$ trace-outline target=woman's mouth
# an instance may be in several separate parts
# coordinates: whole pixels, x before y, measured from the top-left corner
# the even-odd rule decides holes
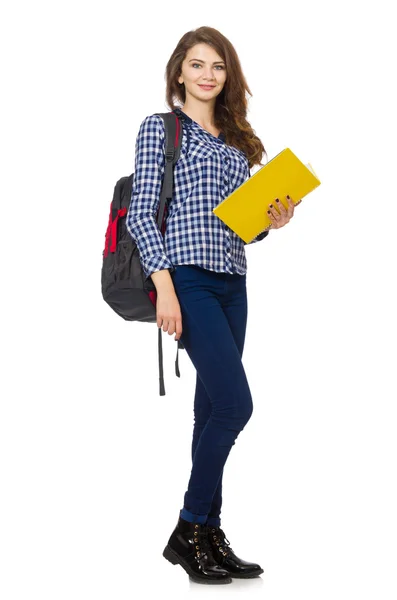
[[[205,90],[209,90],[214,88],[216,86],[210,85],[200,85],[199,83],[199,87],[200,87]]]

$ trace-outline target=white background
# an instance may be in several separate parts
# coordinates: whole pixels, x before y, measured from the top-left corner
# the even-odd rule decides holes
[[[184,597],[186,593],[229,594],[246,590],[271,600],[357,598],[395,600],[397,594],[396,385],[396,269],[395,106],[395,33],[388,3],[319,2],[196,3],[70,2],[5,2],[1,8],[2,92],[1,96],[2,310],[2,389],[0,431],[1,599],[129,599],[138,597]],[[248,326],[243,360],[254,400],[254,413],[232,450],[225,467],[222,524],[236,554],[265,568],[261,578],[216,587],[190,583],[185,572],[162,558],[162,552],[177,521],[189,477],[195,371],[185,350],[179,352],[181,379],[175,376],[176,341],[163,333],[166,396],[159,397],[156,325],[123,322],[101,298],[100,273],[109,206],[116,180],[133,172],[135,141],[140,123],[149,114],[166,111],[164,74],[167,61],[182,34],[205,24],[219,29],[235,46],[253,96],[249,101],[249,119],[271,158],[289,146],[304,163],[311,162],[322,184],[297,207],[292,222],[247,248]]]

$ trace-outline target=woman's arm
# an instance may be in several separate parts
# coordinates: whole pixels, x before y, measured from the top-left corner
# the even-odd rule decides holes
[[[146,117],[140,125],[135,148],[135,168],[132,187],[131,201],[126,219],[126,228],[135,241],[138,247],[141,264],[147,280],[154,272],[164,271],[160,277],[152,278],[153,282],[156,286],[169,288],[172,281],[168,269],[173,269],[173,265],[165,254],[163,237],[158,226],[156,216],[160,202],[160,196],[165,167],[165,130],[164,123],[161,117],[157,115],[151,115]]]

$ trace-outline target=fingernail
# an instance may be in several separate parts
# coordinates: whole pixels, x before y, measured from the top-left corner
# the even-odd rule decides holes
[[[270,214],[270,210],[268,210],[267,213]]]
[[[290,199],[289,195],[287,195],[287,198]]]
[[[270,208],[273,208],[273,206],[274,205],[270,204]]]
[[[279,203],[279,199],[277,197],[276,202]]]

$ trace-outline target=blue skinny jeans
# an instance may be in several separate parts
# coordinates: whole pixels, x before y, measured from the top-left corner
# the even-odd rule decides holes
[[[215,272],[195,265],[178,265],[171,275],[181,310],[183,332],[180,339],[196,370],[197,375],[194,402],[194,423],[192,445],[192,469],[180,516],[187,521],[217,526],[221,525],[222,487],[223,468],[236,439],[250,418],[253,410],[252,398],[242,361],[247,319],[246,275]]]

